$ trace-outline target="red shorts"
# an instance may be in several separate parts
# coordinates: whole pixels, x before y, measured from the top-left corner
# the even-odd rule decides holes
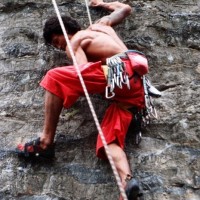
[[[63,67],[59,67],[49,70],[44,78],[41,82],[40,85],[49,91],[62,99],[63,99],[63,105],[66,109],[72,106],[80,96],[83,96],[84,94],[79,78],[76,72],[76,70],[74,66],[67,66]],[[105,77],[101,68],[101,62],[97,62],[95,63],[90,63],[83,65],[79,66],[80,71],[85,83],[88,93],[93,94],[100,94],[104,92],[106,86],[106,82]]]
[[[127,131],[132,118],[132,114],[118,106],[118,102],[129,105],[136,106],[139,108],[144,108],[144,92],[142,83],[141,79],[138,75],[137,77],[131,79],[130,82],[131,88],[130,90],[124,86],[123,89],[116,88],[114,92],[115,92],[116,96],[112,99],[114,103],[110,105],[106,112],[101,125],[105,138],[108,144],[114,142],[115,142],[122,148],[124,148],[124,142]],[[63,105],[66,109],[73,105],[79,96],[83,96],[84,94],[82,87],[74,66],[67,66],[65,67],[60,67],[49,70],[44,78],[41,82],[40,85],[52,93],[63,99]],[[105,94],[105,88],[107,83],[101,66],[101,62],[97,62],[95,63],[90,63],[80,66],[80,70],[89,94]],[[98,135],[97,142],[97,147],[96,152],[98,157],[102,158],[106,158],[102,142]],[[123,61],[126,66],[126,70],[130,76],[134,75],[133,67],[128,59]]]

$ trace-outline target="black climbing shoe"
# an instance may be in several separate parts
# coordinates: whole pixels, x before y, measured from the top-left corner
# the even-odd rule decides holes
[[[17,153],[19,157],[30,158],[44,157],[45,158],[54,158],[55,154],[55,146],[54,144],[50,146],[46,149],[42,149],[40,146],[40,138],[38,138],[30,142],[26,143],[24,144],[26,145],[19,144],[16,149],[16,153]]]
[[[128,200],[139,200],[139,197],[143,196],[142,195],[141,191],[140,190],[139,184],[137,180],[133,178],[131,178],[127,183],[125,190]]]

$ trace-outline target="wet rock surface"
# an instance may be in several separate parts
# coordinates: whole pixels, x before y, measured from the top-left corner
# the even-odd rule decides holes
[[[12,151],[18,143],[25,142],[36,138],[42,130],[43,124],[43,89],[39,87],[39,82],[48,70],[53,67],[69,63],[64,53],[44,45],[42,37],[42,28],[46,19],[54,13],[53,7],[50,1],[14,0],[2,0],[0,4],[0,134],[0,167],[1,171],[0,178],[0,199],[5,200],[82,200],[89,199],[103,200],[118,199],[119,191],[112,172],[108,163],[95,157],[95,148],[97,131],[85,99],[81,97],[74,107],[63,111],[58,126],[56,138],[56,158],[52,160],[27,160],[19,159]],[[180,0],[174,1],[170,0],[132,1],[126,0],[128,4],[135,8],[135,12],[115,29],[130,49],[136,49],[144,52],[149,60],[150,72],[148,76],[154,85],[162,91],[162,97],[154,100],[159,116],[159,120],[152,120],[150,125],[143,130],[143,140],[139,147],[134,146],[131,135],[127,136],[126,150],[133,173],[141,182],[143,189],[145,200],[200,200],[200,105],[199,101],[200,97],[200,4],[199,0],[184,1]],[[60,1],[58,3],[62,14],[66,13],[78,19],[81,25],[86,28],[89,24],[85,5],[82,1]],[[97,96],[91,96],[98,118],[102,119],[107,103]],[[107,13],[100,9],[90,9],[93,21]]]

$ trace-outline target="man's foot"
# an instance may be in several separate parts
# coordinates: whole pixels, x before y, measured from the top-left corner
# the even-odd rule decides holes
[[[17,152],[18,156],[26,158],[42,157],[47,158],[53,158],[55,155],[55,151],[54,144],[49,146],[45,149],[41,148],[40,143],[41,145],[40,138],[38,138],[30,142],[26,143],[24,144],[26,145],[19,144],[16,149],[16,154]]]
[[[128,181],[128,182],[126,186],[125,190],[128,200],[139,200],[138,197],[142,196],[142,192],[141,194],[139,184],[136,179],[132,178]]]

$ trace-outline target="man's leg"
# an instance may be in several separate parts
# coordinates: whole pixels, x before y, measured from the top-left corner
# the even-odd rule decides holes
[[[40,137],[40,142],[41,147],[45,149],[46,148],[50,145],[53,144],[56,131],[57,125],[59,118],[61,112],[63,107],[63,100],[55,95],[51,93],[48,91],[46,91],[45,96],[45,115],[43,131]]]
[[[121,181],[124,188],[126,185],[126,181],[127,175],[131,175],[131,172],[130,167],[128,162],[127,157],[124,151],[115,143],[112,143],[108,145],[109,149],[110,152],[114,162],[117,170],[121,179]]]
[[[59,116],[62,110],[63,106],[63,100],[55,95],[47,91],[46,90],[45,97],[45,115],[43,131],[40,137],[35,140],[34,140],[23,145],[24,144],[19,144],[16,149],[19,155],[25,157],[33,156],[37,156],[50,157],[48,158],[54,157],[54,144],[53,146],[56,129],[59,118]]]
[[[130,167],[128,162],[127,157],[124,151],[115,143],[112,143],[108,145],[109,149],[110,152],[114,162],[119,175],[122,183],[123,188],[124,187],[128,200],[138,200],[138,197],[142,195],[140,191],[139,184],[136,179],[135,179],[132,177]],[[123,200],[121,194],[119,200]]]

